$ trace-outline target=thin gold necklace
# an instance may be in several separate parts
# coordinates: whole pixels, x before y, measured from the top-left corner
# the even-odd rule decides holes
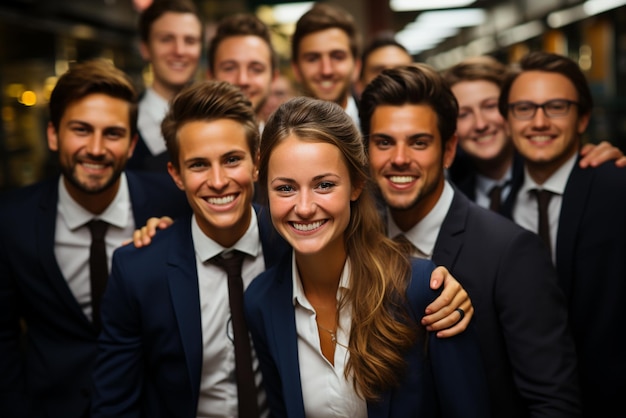
[[[336,345],[340,346],[347,350],[349,349],[349,347],[337,341],[336,329],[335,327],[335,331],[332,330],[324,327],[320,325],[316,317],[316,321],[318,328],[324,331],[329,333],[331,337],[331,342]]]
[[[331,337],[331,342],[335,344],[337,344],[336,331],[336,327],[334,331],[324,327],[320,325],[316,317],[316,320],[318,328],[329,333]]]

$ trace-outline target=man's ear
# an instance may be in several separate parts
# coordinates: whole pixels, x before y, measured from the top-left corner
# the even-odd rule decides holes
[[[257,150],[256,156],[253,161],[254,165],[253,170],[254,170],[253,175],[253,181],[256,182],[258,181],[259,174],[260,156],[259,152]]]
[[[586,130],[590,120],[590,113],[588,113],[583,115],[579,115],[577,123],[577,134],[582,135]]]
[[[456,134],[453,134],[453,136],[449,138],[444,147],[444,151],[443,160],[444,168],[448,169],[452,164],[454,160],[456,154],[458,142],[458,138]]]
[[[52,123],[53,122],[49,122],[47,126],[47,138],[48,146],[51,151],[58,151],[58,135],[56,130]]]
[[[151,57],[150,51],[148,46],[145,42],[141,41],[139,45],[139,49],[140,53],[141,56],[144,61],[149,62]]]
[[[184,184],[180,175],[180,173],[178,169],[174,167],[174,165],[169,161],[168,160],[167,166],[168,172],[176,185],[180,190],[185,191]]]
[[[302,83],[302,76],[299,67],[296,63],[296,62],[292,60],[291,63],[292,72],[294,76],[294,78],[298,83]]]
[[[353,84],[357,82],[359,79],[361,68],[362,64],[361,59],[355,59],[355,63],[352,79]]]
[[[130,159],[132,156],[136,147],[138,140],[138,135],[137,133],[131,138],[130,143],[130,144],[127,156]]]

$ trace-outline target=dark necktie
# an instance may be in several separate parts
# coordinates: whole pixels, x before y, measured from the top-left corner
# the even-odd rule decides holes
[[[410,256],[421,258],[427,258],[426,254],[425,254],[419,249],[403,234],[400,234],[393,238],[395,242],[401,245],[403,251]]]
[[[101,328],[100,308],[102,296],[106,287],[108,276],[108,264],[106,251],[105,238],[106,232],[109,225],[107,222],[99,220],[93,220],[88,223],[92,239],[90,249],[89,263],[90,271],[91,298],[92,314],[92,321],[95,329],[98,333]]]
[[[548,207],[550,200],[554,194],[547,190],[534,189],[532,192],[536,196],[538,205],[538,233],[541,238],[546,245],[551,255],[550,223],[549,225]]]
[[[490,189],[489,194],[490,202],[489,209],[495,212],[499,212],[501,204],[501,197],[502,191],[504,186],[496,184]]]
[[[228,259],[221,254],[211,259],[212,262],[225,270],[228,277],[229,300],[234,338],[236,377],[238,396],[238,402],[239,418],[259,418],[257,393],[252,363],[251,347],[243,309],[243,284],[241,274],[242,263],[245,255],[238,251],[232,251]]]

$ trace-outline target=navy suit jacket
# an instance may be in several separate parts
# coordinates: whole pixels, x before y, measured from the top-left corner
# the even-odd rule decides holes
[[[455,171],[451,169],[450,172],[450,179],[457,187],[461,191],[472,201],[476,201],[476,193],[477,173],[475,169],[471,164],[469,157],[465,156],[467,167],[464,171],[459,170]],[[523,161],[520,155],[516,152],[514,155],[513,162],[511,182],[511,189],[505,200],[502,203],[500,207],[510,205],[515,199],[515,194],[523,183],[524,175]]]
[[[578,354],[584,415],[588,417],[615,416],[615,411],[623,411],[623,400],[626,393],[626,356],[624,352],[624,301],[626,297],[626,170],[615,167],[614,162],[608,162],[595,169],[581,169],[577,161],[568,179],[563,197],[556,241],[556,267],[560,284],[566,294],[572,331]]]
[[[89,410],[91,373],[96,353],[96,332],[74,297],[61,272],[54,254],[54,244],[58,194],[58,176],[32,186],[16,190],[2,197],[0,205],[0,417],[22,416],[33,417],[80,417]],[[137,226],[144,225],[149,217],[167,215],[174,217],[191,212],[184,195],[167,175],[152,173],[138,173],[126,172],[134,219]],[[21,337],[20,317],[27,331]]]
[[[499,215],[477,206],[456,189],[451,206],[442,224],[434,247],[433,260],[435,264],[445,266],[467,291],[476,311],[472,321],[477,331],[490,388],[493,417],[575,417],[580,415],[580,395],[577,377],[576,358],[572,338],[567,325],[567,312],[564,295],[558,285],[555,271],[543,244],[537,236]]]
[[[431,417],[489,417],[489,404],[485,376],[475,335],[471,329],[452,338],[442,339],[423,333],[428,342],[427,347],[420,337],[406,356],[407,373],[399,387],[382,394],[380,402],[368,402],[368,416],[372,418]],[[259,359],[271,414],[276,417],[305,418],[301,387],[294,308],[292,300],[292,260],[289,253],[277,266],[257,277],[245,293],[246,316],[253,341]],[[430,275],[434,267],[430,261],[414,260],[411,280],[407,293],[409,310],[413,320],[418,324],[426,307],[439,294],[429,288]]]
[[[166,230],[158,233],[150,246],[139,249],[129,246],[117,250],[114,255],[112,271],[102,305],[103,330],[99,338],[97,362],[94,374],[93,417],[195,417],[198,403],[203,354],[200,302],[196,261],[191,232],[191,218],[184,218],[176,222]],[[272,266],[287,249],[287,245],[272,227],[266,210],[256,207],[266,267]]]
[[[167,173],[167,164],[170,159],[167,150],[157,155],[153,155],[147,146],[145,141],[141,134],[138,134],[138,139],[133,154],[127,163],[127,169],[153,171]]]

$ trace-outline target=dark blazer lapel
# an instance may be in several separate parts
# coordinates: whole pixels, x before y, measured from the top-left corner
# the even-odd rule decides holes
[[[136,227],[142,226],[146,221],[148,212],[150,213],[148,205],[150,204],[150,200],[146,193],[141,186],[141,182],[138,176],[131,171],[126,170],[125,172],[128,184],[129,192],[129,196],[133,212],[133,216]]]
[[[58,184],[59,178],[55,176],[55,179],[48,182],[42,190],[35,218],[36,226],[36,239],[37,252],[41,261],[43,269],[46,273],[50,283],[66,306],[75,313],[76,316],[82,318],[86,326],[91,327],[91,323],[85,315],[69,287],[57,261],[54,250],[58,196]]]
[[[291,253],[288,253],[283,260],[289,260],[279,264],[278,280],[276,280],[277,292],[272,292],[273,300],[267,302],[270,311],[268,329],[272,329],[272,335],[268,338],[271,349],[275,350],[278,361],[279,374],[283,377],[283,389],[286,408],[289,416],[299,416],[304,410],[300,377],[296,327],[294,309],[292,301],[293,290],[292,279],[292,262]]]
[[[194,402],[198,401],[203,349],[202,340],[201,314],[199,300],[198,278],[195,255],[191,232],[191,220],[188,216],[172,224],[172,228],[176,228],[176,233],[171,240],[168,253],[167,277],[171,294],[171,298],[182,343],[185,353]]]
[[[556,243],[556,266],[562,288],[568,297],[571,286],[571,284],[564,281],[565,278],[573,277],[573,264],[575,248],[577,241],[576,235],[585,210],[586,204],[591,187],[594,175],[594,169],[581,169],[577,161],[568,179],[563,196],[561,210],[559,218],[558,231]]]
[[[268,208],[254,203],[253,206],[257,216],[257,221],[259,228],[259,233],[263,248],[264,261],[266,269],[268,269],[278,263],[288,251],[291,248],[275,229],[272,224]]]
[[[514,155],[513,161],[511,185],[511,189],[508,196],[502,204],[499,213],[512,220],[512,211],[516,201],[519,191],[524,183],[524,162],[522,157],[516,152]]]
[[[437,265],[444,265],[450,270],[454,269],[454,264],[463,243],[463,234],[467,220],[470,201],[455,187],[453,200],[446,216],[442,224],[435,244],[433,261]]]

